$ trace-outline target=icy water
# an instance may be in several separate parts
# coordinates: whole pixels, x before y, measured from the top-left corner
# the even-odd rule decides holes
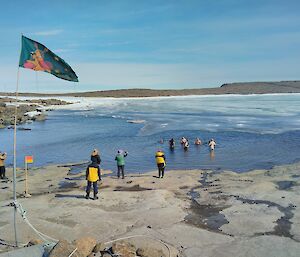
[[[115,163],[114,159],[117,149],[124,149],[130,153],[126,159],[126,170],[132,172],[142,172],[155,169],[155,151],[159,148],[165,151],[167,162],[167,169],[210,169],[221,170],[228,169],[242,172],[259,168],[268,169],[275,165],[292,163],[300,160],[300,94],[281,94],[279,95],[257,95],[241,96],[237,95],[213,96],[194,96],[184,97],[125,99],[63,98],[79,102],[60,110],[49,112],[48,119],[44,122],[37,122],[23,126],[33,129],[29,131],[18,131],[18,165],[22,166],[24,155],[34,155],[36,166],[58,163],[80,162],[88,160],[92,148],[100,148],[103,168],[115,170]],[[9,153],[8,164],[12,163],[12,150],[13,130],[0,130],[0,149]],[[213,156],[206,145],[196,146],[192,143],[196,137],[200,137],[203,142],[207,142],[210,138],[214,138],[218,144]],[[187,152],[180,147],[179,140],[183,135],[190,140],[190,148]],[[175,150],[170,152],[167,141],[172,137],[176,138],[177,144]],[[165,141],[162,145],[158,142],[161,138]],[[138,120],[142,123],[129,123]]]

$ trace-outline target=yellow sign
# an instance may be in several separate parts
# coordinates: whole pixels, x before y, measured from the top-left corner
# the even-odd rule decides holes
[[[25,163],[29,164],[27,163],[33,163],[33,156],[25,156]]]

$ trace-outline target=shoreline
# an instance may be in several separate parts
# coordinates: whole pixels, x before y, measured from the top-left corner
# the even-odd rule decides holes
[[[297,256],[300,250],[300,202],[298,194],[300,187],[300,177],[299,173],[300,163],[289,165],[277,166],[270,170],[255,170],[245,173],[236,173],[231,171],[217,172],[198,170],[188,170],[167,171],[164,179],[155,178],[157,171],[148,172],[143,174],[127,174],[125,181],[109,175],[111,171],[106,171],[99,189],[99,200],[95,201],[84,199],[85,179],[82,172],[75,175],[70,174],[70,164],[64,166],[54,165],[35,169],[29,172],[29,187],[32,197],[18,199],[28,213],[29,220],[41,231],[55,238],[73,240],[83,236],[93,236],[100,242],[110,239],[141,234],[156,237],[166,242],[177,250],[181,256],[212,256],[216,257],[235,256]],[[12,207],[5,207],[9,202],[11,183],[1,183],[0,194],[2,207],[0,213],[3,218],[0,225],[0,233],[5,235],[5,240],[9,241],[13,240],[11,217]],[[36,235],[29,229],[19,219],[18,224],[22,229],[21,237],[26,243]],[[18,171],[18,192],[22,194],[22,173]],[[66,182],[65,187],[60,186],[61,179]],[[89,216],[87,220],[85,213]]]
[[[205,113],[206,105],[197,113],[198,107],[189,115],[183,116],[185,109],[173,117],[172,111],[167,109],[165,117],[167,121],[163,120],[164,116],[156,113],[156,107],[169,101],[149,101],[150,103],[137,102],[133,100],[128,102],[121,100],[95,100],[89,99],[80,101],[81,103],[57,107],[65,110],[49,113],[47,123],[34,123],[24,126],[32,131],[20,131],[20,148],[27,149],[32,148],[26,153],[36,156],[37,165],[45,165],[44,158],[38,148],[43,148],[43,144],[50,143],[53,147],[52,152],[56,151],[54,145],[58,146],[58,151],[63,148],[63,141],[72,146],[72,139],[64,140],[68,137],[67,133],[58,140],[48,140],[43,134],[46,130],[52,138],[60,135],[60,131],[55,135],[62,125],[69,130],[68,133],[76,135],[75,127],[80,126],[80,119],[98,126],[103,122],[103,128],[109,128],[110,124],[115,124],[120,127],[125,128],[133,139],[121,138],[122,147],[134,153],[134,139],[144,147],[141,136],[147,136],[152,143],[145,144],[152,147],[151,152],[162,146],[168,156],[168,144],[161,145],[156,143],[162,137],[166,142],[170,137],[179,138],[186,135],[190,139],[199,136],[203,142],[211,138],[217,138],[221,145],[220,151],[216,150],[216,160],[210,160],[205,147],[194,148],[191,144],[191,149],[187,154],[175,151],[170,157],[174,160],[171,164],[173,169],[188,168],[202,168],[225,169],[229,168],[238,171],[243,171],[261,167],[270,168],[274,165],[290,163],[297,159],[298,146],[294,143],[299,137],[299,131],[294,131],[297,126],[297,119],[299,115],[296,108],[287,109],[283,112],[276,107],[276,103],[281,97],[273,98],[271,96],[260,99],[273,103],[268,106],[263,106],[258,109],[254,106],[251,115],[238,113],[222,114],[211,119],[210,112]],[[114,162],[111,158],[117,149],[114,133],[105,134],[103,130],[104,137],[107,141],[94,142],[96,147],[104,148],[108,154],[104,157],[107,161],[107,168],[113,168]],[[50,151],[48,163],[61,163],[80,160],[89,153],[87,149],[81,156],[62,158],[63,154],[53,155]],[[6,164],[13,164],[11,143],[8,139],[12,134],[10,130],[2,130],[4,142],[2,150],[10,153]],[[237,160],[238,155],[256,153],[256,145],[266,154],[264,159],[259,154],[247,167],[248,158],[244,158],[241,162]],[[87,126],[82,131],[82,135],[92,133],[99,138],[102,132]],[[272,155],[267,146],[272,147],[287,141],[291,148],[282,146]],[[141,105],[147,111],[146,105],[153,106],[154,115],[149,111],[150,115],[146,112],[140,114],[135,112]],[[290,102],[298,102],[299,96],[287,97],[284,101],[284,106],[291,106]],[[138,163],[129,158],[130,164],[128,168],[134,171],[141,159],[140,154]],[[147,160],[147,164],[139,166],[143,170],[150,170],[153,163]],[[243,103],[243,98],[236,101],[228,96],[226,103],[236,102]],[[189,102],[187,98],[180,101],[174,101],[171,106],[176,106],[182,102]],[[69,109],[81,109],[85,106],[89,110],[78,112]],[[87,148],[87,143],[83,140],[79,143],[83,148]],[[200,98],[195,98],[193,106],[202,101]],[[267,143],[259,147],[259,138]],[[220,102],[220,111],[224,108],[221,100],[213,99]],[[139,121],[139,124],[126,124],[130,121]],[[271,113],[267,113],[275,104],[276,109]],[[184,164],[189,158],[191,165],[185,166]],[[236,159],[232,166],[227,160]],[[109,140],[112,147],[105,146]],[[264,115],[255,115],[256,110]],[[275,124],[274,115],[279,115]],[[236,137],[236,142],[230,140],[231,137]],[[249,102],[257,102],[257,98],[253,101],[248,98]],[[30,138],[30,142],[26,143],[26,137]],[[246,145],[248,139],[253,144]],[[129,107],[122,110],[122,105]],[[76,126],[69,126],[73,121]],[[272,158],[278,153],[279,158]],[[128,132],[135,129],[135,133]],[[176,118],[173,123],[172,117]],[[204,115],[201,114],[204,108]],[[18,165],[23,165],[20,161]],[[90,145],[94,144],[91,140]],[[206,102],[210,102],[209,98]],[[286,151],[280,149],[287,149]]]
[[[17,104],[17,125],[19,130],[30,130],[30,129],[18,126],[23,124],[30,123],[36,121],[42,121],[46,120],[46,116],[48,111],[55,109],[54,106],[59,106],[71,104],[68,102],[51,98],[45,99],[25,99],[23,100],[19,99],[16,103],[14,98],[4,97],[0,96],[0,128],[6,128],[10,129],[13,128],[15,115],[15,107]]]
[[[131,97],[135,98],[144,97],[175,96],[200,95],[206,95],[239,94],[243,95],[254,94],[285,93],[300,93],[300,81],[278,81],[274,82],[244,82],[228,83],[224,84],[219,87],[204,88],[182,89],[151,89],[139,88],[125,89],[113,90],[91,91],[87,92],[67,93],[20,93],[20,96],[60,96],[89,97],[107,97],[122,98]],[[9,95],[13,95],[13,93],[4,93],[0,93],[0,94]]]
[[[185,97],[183,98],[196,97],[217,97],[252,96],[273,96],[280,95],[284,96],[293,95],[299,95],[300,92],[281,92],[275,93],[277,92],[271,93],[249,93],[245,94],[239,93],[232,93],[210,94],[197,94],[167,95],[143,96],[145,95],[137,96],[119,96],[121,97],[115,96],[91,96],[73,95],[68,93],[58,94],[45,93],[43,94],[31,93],[27,93],[19,93],[19,99],[51,99],[58,100],[67,98],[82,99],[86,98],[89,99],[138,99],[153,99],[160,98],[164,99],[177,98]],[[0,97],[3,98],[9,97],[14,97],[13,93],[0,92]],[[70,104],[77,103],[74,102]]]

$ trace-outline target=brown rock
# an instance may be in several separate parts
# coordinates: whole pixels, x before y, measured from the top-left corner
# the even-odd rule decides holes
[[[40,114],[34,117],[35,119],[35,121],[42,121],[46,120],[46,115],[44,114]]]
[[[164,251],[153,248],[138,248],[136,252],[137,256],[144,257],[166,257],[166,255],[162,252]]]
[[[63,257],[68,256],[74,251],[76,247],[72,244],[69,242],[65,240],[60,240],[52,250],[50,253],[49,257]],[[79,257],[79,256],[76,251],[72,256],[73,257]]]
[[[87,256],[91,253],[95,246],[97,242],[95,238],[89,237],[84,237],[79,239],[78,239],[73,242],[73,243],[77,248],[77,252],[78,256],[82,257],[86,257]]]
[[[104,244],[100,242],[101,243],[97,243],[94,248],[93,251],[95,253],[97,253],[101,251],[104,251],[105,247],[105,245]]]
[[[112,250],[114,254],[117,254],[121,256],[122,257],[135,257],[136,255],[136,251],[135,247],[131,244],[127,242],[123,241],[119,241],[112,244]]]
[[[39,239],[32,239],[28,242],[27,246],[29,246],[41,244],[43,243],[43,240]]]
[[[144,257],[145,255],[145,250],[141,248],[138,248],[136,251],[136,255],[141,256],[139,257]]]

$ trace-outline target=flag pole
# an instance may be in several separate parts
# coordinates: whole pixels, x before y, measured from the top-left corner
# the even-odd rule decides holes
[[[15,106],[14,128],[14,133],[13,152],[13,190],[14,210],[14,225],[15,243],[16,247],[18,247],[18,243],[17,226],[16,218],[17,212],[17,208],[16,204],[17,199],[16,190],[16,175],[17,163],[16,156],[17,152],[16,148],[17,142],[17,125],[18,105],[18,98],[19,84],[20,72],[20,68],[18,64],[17,77],[16,90],[15,97],[16,101]],[[21,38],[23,35],[24,34],[21,34]]]
[[[18,105],[18,97],[19,83],[19,79],[20,69],[18,66],[17,77],[17,81],[15,99],[16,99],[15,108],[14,128],[14,135],[13,154],[14,155],[13,162],[13,199],[15,204],[17,199],[16,192],[16,171],[17,165],[16,158],[16,154],[17,132],[16,134],[17,129],[17,125]],[[16,216],[17,212],[16,205],[14,205],[14,223],[15,243],[17,248],[18,246],[17,227],[16,220]]]

